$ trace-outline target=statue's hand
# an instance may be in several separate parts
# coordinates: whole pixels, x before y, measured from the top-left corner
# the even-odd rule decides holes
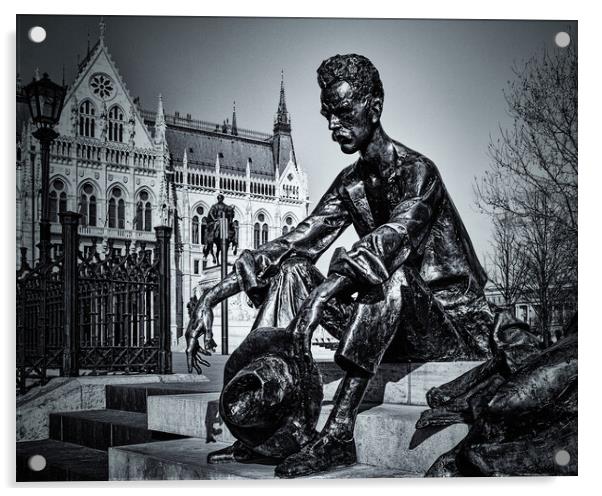
[[[203,372],[201,366],[210,366],[209,362],[202,356],[211,356],[211,352],[215,351],[217,345],[213,339],[212,327],[214,318],[212,308],[205,302],[202,299],[198,304],[189,323],[186,333],[187,347],[186,351],[188,371],[192,373],[194,369],[199,375]]]
[[[293,331],[293,336],[298,353],[302,355],[308,363],[311,358],[311,340],[314,332],[321,320],[325,305],[328,300],[317,290],[310,294],[303,304],[298,313],[291,323]]]

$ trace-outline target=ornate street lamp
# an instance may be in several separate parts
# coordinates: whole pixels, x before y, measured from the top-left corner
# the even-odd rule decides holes
[[[42,204],[40,224],[40,241],[38,245],[41,263],[49,262],[50,256],[49,183],[50,144],[60,135],[53,128],[59,121],[63,106],[66,93],[66,88],[51,81],[46,72],[41,79],[34,78],[32,82],[23,89],[28,102],[31,117],[37,129],[32,135],[39,140],[41,147],[42,181]]]

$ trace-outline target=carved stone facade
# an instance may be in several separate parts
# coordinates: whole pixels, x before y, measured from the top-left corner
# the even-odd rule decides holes
[[[108,238],[114,239],[114,249],[123,252],[137,242],[145,242],[148,249],[154,250],[155,226],[167,223],[174,228],[172,247],[172,344],[174,348],[187,323],[186,305],[199,285],[213,277],[203,266],[204,219],[219,193],[224,194],[226,203],[234,206],[239,252],[275,238],[301,221],[309,212],[307,178],[296,160],[282,79],[278,108],[272,134],[238,128],[234,108],[232,118],[221,125],[165,112],[160,94],[156,111],[143,110],[130,93],[110,55],[101,29],[101,37],[79,65],[77,75],[69,86],[61,119],[57,127],[60,137],[52,144],[50,171],[52,242],[60,245],[61,233],[57,213],[68,210],[83,213],[79,229],[82,252],[89,249],[95,237],[106,248]],[[41,176],[39,143],[32,135],[27,105],[17,82],[17,263],[20,247],[27,247],[29,263],[38,257]],[[245,306],[242,298],[231,305],[231,320],[251,319],[255,312]]]

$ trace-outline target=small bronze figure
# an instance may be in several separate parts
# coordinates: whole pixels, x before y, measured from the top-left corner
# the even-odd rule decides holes
[[[345,154],[359,153],[359,159],[340,172],[311,214],[292,231],[251,251],[243,251],[229,277],[207,292],[197,305],[195,324],[187,331],[189,368],[199,368],[200,354],[206,353],[206,342],[211,339],[212,307],[225,298],[244,290],[259,310],[253,328],[288,328],[303,358],[305,372],[312,364],[310,347],[312,334],[319,324],[340,340],[334,359],[346,372],[330,415],[321,433],[295,452],[278,454],[282,460],[275,470],[279,477],[302,476],[356,463],[354,427],[358,409],[369,382],[382,360],[479,360],[491,357],[489,338],[495,317],[484,297],[485,273],[475,254],[471,241],[433,161],[389,137],[381,125],[384,92],[378,71],[366,57],[354,54],[332,56],[318,68],[322,112],[334,139]],[[350,249],[337,248],[326,278],[314,267],[318,258],[352,223],[360,238]]]
[[[224,196],[221,194],[217,194],[217,203],[211,206],[207,216],[206,237],[203,255],[205,260],[210,253],[214,264],[218,265],[221,261],[220,256],[222,248],[222,243],[219,219],[223,216],[228,222],[228,236],[226,244],[227,251],[231,245],[235,256],[237,251],[238,242],[234,225],[234,207],[224,203]]]

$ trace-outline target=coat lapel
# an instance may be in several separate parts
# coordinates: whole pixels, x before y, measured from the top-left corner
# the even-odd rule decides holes
[[[356,170],[352,180],[345,184],[345,189],[354,207],[355,212],[354,213],[355,222],[360,230],[366,232],[370,232],[376,228],[375,222],[365,192],[364,184]]]

